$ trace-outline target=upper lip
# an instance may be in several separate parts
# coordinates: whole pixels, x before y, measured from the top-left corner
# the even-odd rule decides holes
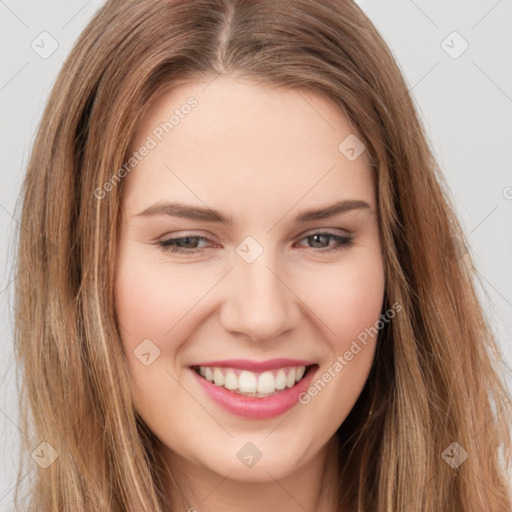
[[[192,367],[196,367],[200,366],[207,367],[223,367],[241,369],[247,370],[255,372],[259,372],[293,366],[309,366],[317,363],[310,361],[296,359],[282,358],[277,358],[264,361],[257,361],[245,359],[238,359],[220,360],[203,362],[189,365]]]

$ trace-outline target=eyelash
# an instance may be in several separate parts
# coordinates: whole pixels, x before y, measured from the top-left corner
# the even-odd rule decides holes
[[[191,238],[191,239],[208,240],[207,238],[190,234],[185,236],[177,238],[173,238],[166,240],[160,241],[156,243],[163,251],[190,255],[201,251],[201,249],[183,249],[175,247],[171,244]],[[335,239],[337,241],[337,245],[326,249],[317,249],[316,252],[323,253],[329,253],[349,247],[353,244],[354,236],[342,236],[327,232],[316,232],[304,237],[303,239],[311,238],[318,235],[323,236],[327,236],[331,239]]]

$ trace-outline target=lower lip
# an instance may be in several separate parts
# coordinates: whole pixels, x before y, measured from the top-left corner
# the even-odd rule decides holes
[[[298,403],[299,395],[307,390],[319,366],[309,367],[307,375],[292,388],[288,388],[275,395],[261,398],[244,396],[234,393],[223,387],[219,387],[202,377],[195,370],[190,369],[193,374],[210,398],[211,398],[224,409],[231,413],[242,417],[254,419],[266,419],[278,416],[289,410]]]

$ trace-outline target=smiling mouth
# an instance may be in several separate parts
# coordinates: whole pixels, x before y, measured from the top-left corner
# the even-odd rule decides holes
[[[310,372],[312,368],[319,365],[314,364],[306,366],[290,366],[262,372],[256,372],[234,368],[205,366],[193,366],[191,367],[198,375],[214,385],[228,390],[235,394],[250,397],[255,397],[262,398],[276,395],[285,390],[292,388],[302,380]]]

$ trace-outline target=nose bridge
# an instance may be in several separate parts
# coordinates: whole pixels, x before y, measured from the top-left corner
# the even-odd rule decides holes
[[[232,296],[228,298],[229,305],[228,312],[224,316],[224,327],[228,330],[243,333],[257,340],[274,338],[294,326],[298,318],[298,312],[294,296],[285,284],[286,280],[279,273],[280,265],[275,251],[268,246],[264,246],[249,237],[237,247],[237,253],[231,279],[233,279]]]

